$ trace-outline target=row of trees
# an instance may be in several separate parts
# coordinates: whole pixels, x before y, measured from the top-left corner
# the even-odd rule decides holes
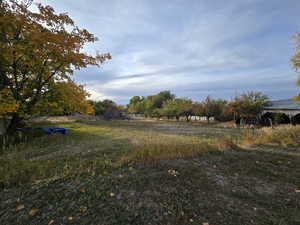
[[[78,85],[70,78],[74,71],[88,66],[99,66],[105,61],[111,59],[110,54],[87,55],[81,51],[85,44],[97,41],[96,37],[85,29],[80,29],[66,13],[56,13],[52,7],[39,4],[34,12],[28,9],[33,0],[0,0],[0,118],[7,117],[11,119],[9,130],[14,131],[20,122],[26,117],[37,114],[68,114],[74,112],[102,114],[101,103],[87,102],[88,94],[82,85]],[[141,113],[147,116],[163,116],[174,117],[185,116],[189,121],[190,115],[202,115],[208,118],[213,116],[217,119],[223,120],[234,113],[238,116],[252,116],[257,114],[268,98],[260,93],[249,93],[238,97],[230,102],[220,99],[213,99],[209,97],[203,102],[198,103],[186,98],[178,98],[166,90],[156,95],[145,97],[134,96],[128,106],[128,111],[132,113]],[[291,60],[296,70],[300,69],[300,33],[296,36],[297,44],[297,52]]]
[[[209,96],[201,102],[194,102],[190,99],[186,98],[176,98],[176,96],[169,91],[163,91],[157,94],[145,97],[135,96],[131,98],[127,110],[129,113],[142,114],[148,117],[160,117],[164,116],[168,118],[176,118],[178,121],[180,117],[185,117],[188,122],[192,116],[197,116],[206,117],[208,123],[211,117],[219,121],[226,121],[239,118],[252,118],[258,115],[268,103],[268,97],[260,92],[249,92],[236,97],[233,100],[229,101],[222,99],[214,99]]]

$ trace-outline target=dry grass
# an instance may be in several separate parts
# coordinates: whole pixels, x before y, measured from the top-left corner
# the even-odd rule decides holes
[[[14,146],[0,155],[0,224],[92,224],[129,225],[170,224],[174,225],[191,224],[214,224],[251,225],[256,224],[295,225],[300,223],[300,204],[298,194],[295,190],[300,188],[299,171],[299,151],[291,155],[284,152],[267,152],[263,150],[234,151],[243,139],[239,139],[236,129],[222,129],[192,124],[133,121],[99,121],[84,123],[45,124],[43,125],[69,128],[72,132],[67,135],[44,135],[20,145]],[[282,138],[284,133],[288,138],[298,134],[298,128],[288,131],[278,128],[279,135],[267,129],[246,133],[253,143],[263,134],[267,141],[273,140],[274,136]],[[31,215],[32,210],[36,211],[36,215]]]
[[[34,118],[31,119],[30,122],[36,122],[34,123],[45,122],[59,123],[76,122],[80,122],[95,121],[99,119],[97,116],[89,115],[79,115],[77,116],[42,116]]]
[[[246,132],[245,133],[241,139],[240,143],[245,146],[251,146],[259,144],[275,144],[280,146],[289,147],[295,147],[299,146],[300,142],[300,126],[283,125],[273,128],[269,127],[265,127],[260,129],[256,131],[251,130]]]
[[[56,124],[56,126],[61,126],[71,129],[71,134],[64,136],[60,135],[42,136],[23,144],[8,146],[4,154],[0,155],[0,185],[3,187],[33,183],[38,180],[47,179],[54,177],[63,177],[72,176],[89,171],[97,171],[98,166],[102,171],[103,165],[113,167],[122,165],[131,162],[140,162],[164,160],[192,158],[203,153],[214,151],[228,151],[240,149],[238,146],[251,146],[261,144],[276,144],[280,146],[298,146],[300,135],[300,127],[284,126],[273,128],[263,128],[257,131],[251,130],[246,131],[241,139],[236,136],[236,130],[227,129],[228,132],[234,131],[231,136],[229,132],[225,137],[226,129],[197,127],[180,123],[171,123],[135,121],[98,121],[87,124],[79,123]],[[213,133],[211,138],[206,137]],[[44,124],[46,127],[50,124]]]
[[[49,136],[39,133],[39,137],[18,145],[9,146],[0,157],[0,186],[5,187],[34,183],[39,180],[65,177],[72,176],[89,171],[97,170],[97,164],[102,171],[103,165],[114,167],[130,162],[151,161],[157,160],[190,158],[205,152],[230,150],[234,147],[233,143],[229,143],[230,138],[225,138],[226,131],[231,132],[231,129],[207,128],[180,123],[173,123],[134,121],[102,121],[83,123],[60,123],[50,124],[46,122],[36,124],[36,126],[55,126],[68,128],[72,132],[68,135],[62,135],[58,134]],[[56,118],[52,118],[51,121],[56,121]]]
[[[219,152],[220,151],[227,151],[238,150],[239,148],[237,144],[237,139],[235,139],[229,136],[230,137],[221,138],[223,139],[218,140],[217,144]]]
[[[168,135],[163,136],[156,134],[145,138],[143,142],[135,142],[133,146],[133,150],[126,156],[121,159],[125,162],[150,161],[171,159],[176,159],[189,158],[205,152],[216,150],[217,148],[215,141],[208,139],[203,139],[178,136],[174,136]]]
[[[239,149],[239,146],[251,146],[261,144],[275,144],[281,146],[299,146],[300,127],[284,126],[273,128],[263,128],[257,131],[251,130],[246,131],[240,139],[236,134],[236,130],[229,129],[226,137],[226,129],[197,127],[180,123],[172,123],[133,121],[98,121],[87,124],[81,123],[74,123],[56,124],[56,126],[61,126],[71,129],[71,134],[64,136],[62,135],[42,136],[23,144],[8,146],[4,154],[0,155],[0,186],[5,187],[34,183],[39,180],[72,176],[76,176],[79,174],[94,171],[101,172],[103,168],[116,167],[129,163],[177,159],[185,159],[195,157],[206,152],[219,151],[230,151]]]

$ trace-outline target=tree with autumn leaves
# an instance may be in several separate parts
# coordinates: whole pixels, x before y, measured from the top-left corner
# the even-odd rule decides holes
[[[56,13],[53,7],[36,4],[38,12],[33,12],[29,10],[29,6],[33,1],[4,0],[0,2],[0,95],[0,115],[9,115],[11,117],[10,130],[14,130],[25,117],[41,111],[44,106],[57,108],[59,104],[72,105],[74,102],[79,103],[82,99],[79,101],[68,97],[77,97],[70,93],[76,91],[86,97],[82,86],[77,86],[70,78],[74,71],[88,66],[89,65],[98,66],[106,60],[112,57],[108,54],[97,54],[93,56],[81,52],[85,44],[97,41],[97,38],[87,30],[77,27],[72,19],[65,13]],[[61,94],[65,93],[63,90],[66,86],[68,90],[66,94],[70,96],[63,98]],[[57,94],[59,95],[57,102],[53,96]]]
[[[300,74],[300,38],[300,33],[297,33],[297,35],[295,37],[297,45],[296,46],[296,52],[294,56],[293,56],[291,60],[294,68],[296,71],[297,72]],[[299,100],[300,102],[300,94],[299,94],[293,98],[296,100]],[[300,86],[300,75],[299,76],[297,81],[297,85]]]
[[[69,115],[73,113],[90,114],[94,114],[95,112],[92,104],[87,101],[87,97],[89,97],[89,95],[85,90],[83,85],[77,85],[74,81],[70,81],[66,82],[56,82],[52,84],[49,84],[50,87],[48,92],[44,95],[41,98],[36,104],[33,111],[33,114],[38,115],[38,114],[47,115]]]

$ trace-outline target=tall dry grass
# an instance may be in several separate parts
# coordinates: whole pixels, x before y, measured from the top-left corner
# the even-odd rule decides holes
[[[245,132],[243,136],[241,138],[240,142],[242,145],[251,146],[259,144],[275,144],[280,146],[289,147],[287,146],[295,147],[300,146],[300,126],[283,125],[272,128],[270,127],[265,127],[258,130],[254,132],[253,131],[249,131]]]
[[[190,158],[199,154],[211,151],[222,151],[227,150],[235,146],[231,138],[223,138],[218,140],[214,139],[202,138],[195,137],[173,136],[162,136],[153,134],[155,135],[150,136],[139,142],[133,142],[133,150],[128,154],[121,159],[122,162],[130,162],[153,161],[160,160],[175,159]]]

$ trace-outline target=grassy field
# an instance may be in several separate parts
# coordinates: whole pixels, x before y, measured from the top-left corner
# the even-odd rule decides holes
[[[206,225],[228,224],[237,225],[300,225],[300,151],[299,146],[300,128],[287,126],[274,129],[266,128],[258,130],[233,128],[227,124],[211,124],[155,121],[86,121],[88,122],[48,123],[33,124],[36,126],[56,126],[68,128],[72,131],[67,135],[56,134],[49,136],[35,133],[38,137],[5,149],[0,156],[0,225],[15,224],[73,224],[118,225],[132,224],[141,225],[169,225],[189,224]]]

